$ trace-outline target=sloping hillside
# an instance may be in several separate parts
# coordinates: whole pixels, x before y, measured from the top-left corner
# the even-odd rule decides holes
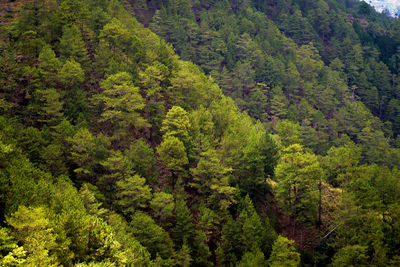
[[[397,65],[386,65],[395,60],[397,20],[388,20],[361,8],[356,1],[267,1],[214,1],[192,2],[183,0],[137,2],[133,5],[104,0],[35,0],[26,2],[0,26],[0,165],[0,265],[11,266],[348,266],[397,266],[399,257],[400,175],[398,168],[400,153],[397,142]],[[369,21],[366,28],[347,21],[349,15]],[[146,24],[147,29],[133,17],[130,11]],[[4,4],[18,6],[21,2]]]

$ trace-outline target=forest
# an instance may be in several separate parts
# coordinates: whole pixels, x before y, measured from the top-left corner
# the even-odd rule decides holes
[[[5,0],[0,2],[0,266],[75,266],[79,267],[138,266],[236,266],[240,267],[353,266],[400,266],[400,20],[376,11],[364,1],[351,0]]]

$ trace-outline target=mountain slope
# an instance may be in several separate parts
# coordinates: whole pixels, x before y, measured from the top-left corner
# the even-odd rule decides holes
[[[341,26],[350,45],[339,48],[350,52],[332,60],[320,52],[326,40],[301,16],[295,18],[304,21],[304,28],[294,28],[296,22],[276,23],[292,5],[289,1],[282,5],[266,2],[267,15],[255,9],[252,2],[204,2],[193,5],[188,1],[150,2],[137,14],[147,19],[151,29],[168,39],[180,54],[180,59],[166,42],[136,21],[118,1],[36,0],[25,2],[14,22],[1,26],[0,35],[0,185],[1,195],[0,262],[6,266],[28,265],[37,266],[279,266],[396,265],[399,251],[398,200],[400,196],[398,148],[390,147],[392,134],[388,123],[382,123],[358,98],[359,89],[348,83],[373,59],[364,57],[361,44],[351,39],[359,34],[345,21]],[[383,62],[375,57],[375,64],[363,73],[369,79],[381,80],[387,73]],[[343,13],[332,8],[331,15],[345,18]],[[301,42],[309,39],[318,41],[313,44]],[[379,92],[388,85],[382,82]],[[281,32],[281,26],[286,28],[286,35]],[[131,12],[139,9],[127,6]]]

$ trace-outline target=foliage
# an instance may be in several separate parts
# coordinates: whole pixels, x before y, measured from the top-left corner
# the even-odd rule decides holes
[[[179,0],[167,1],[33,0],[4,3],[6,13],[0,25],[0,217],[4,223],[0,231],[0,265],[9,266],[236,266],[300,266],[399,266],[400,230],[400,195],[399,170],[400,164],[399,21],[376,12],[366,3],[355,0],[295,0],[197,1]]]

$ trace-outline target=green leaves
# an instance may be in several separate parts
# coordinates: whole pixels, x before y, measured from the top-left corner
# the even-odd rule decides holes
[[[84,80],[84,72],[81,67],[80,63],[76,62],[74,59],[70,59],[65,62],[65,63],[59,73],[59,78],[62,83],[69,89],[76,86],[80,85]]]
[[[132,215],[130,224],[133,235],[146,247],[147,247],[153,258],[158,254],[163,258],[166,259],[170,258],[174,252],[173,243],[167,232],[155,223],[152,218],[145,213],[137,211]]]
[[[367,247],[363,246],[355,245],[354,246],[348,245],[339,250],[335,255],[332,264],[335,266],[341,267],[350,266],[367,266],[369,265],[368,260],[368,256],[367,258],[366,251]]]
[[[170,171],[176,175],[180,175],[184,174],[186,169],[186,165],[189,163],[188,160],[185,147],[182,141],[177,138],[173,136],[168,136],[170,137],[165,138],[161,144],[157,148],[157,153],[159,154],[160,160],[164,162],[168,167]]]
[[[274,243],[271,255],[268,261],[269,265],[269,266],[274,267],[286,266],[291,267],[296,267],[300,265],[300,255],[293,246],[294,241],[290,240],[285,237],[280,235]]]
[[[193,182],[189,184],[197,189],[200,194],[204,196],[209,196],[207,201],[211,207],[219,208],[223,211],[236,202],[235,197],[237,193],[237,189],[230,186],[229,183],[229,178],[231,171],[231,169],[224,166],[223,164],[218,158],[216,151],[211,149],[202,153],[199,161],[196,167],[191,169],[191,173],[193,177]]]
[[[152,198],[151,189],[146,183],[146,180],[138,175],[132,175],[134,176],[129,176],[122,179],[116,182],[117,188],[117,203],[121,210],[125,214],[130,214],[134,213],[135,209],[139,208],[143,208],[148,206],[148,201]]]
[[[84,176],[88,176],[93,175],[93,169],[95,165],[100,163],[108,154],[108,147],[110,144],[106,137],[100,134],[96,137],[85,128],[81,128],[73,137],[67,140],[72,144],[71,153],[71,158],[75,163],[79,167],[74,170],[75,172]]]
[[[164,134],[164,138],[175,137],[185,143],[189,142],[189,135],[188,130],[189,132],[190,124],[188,114],[184,109],[178,106],[173,106],[168,112],[162,124],[161,132],[165,133]]]
[[[118,128],[128,128],[132,127],[139,130],[148,125],[147,121],[143,118],[139,112],[143,109],[145,105],[144,100],[139,93],[139,88],[134,86],[133,84],[131,75],[125,72],[120,72],[109,77],[101,82],[101,87],[105,90],[98,94],[95,94],[92,98],[92,103],[95,105],[100,105],[102,108],[101,117],[100,121],[108,122],[114,125]]]
[[[51,126],[58,124],[63,116],[63,103],[61,100],[61,95],[53,88],[48,88],[50,89],[36,90],[35,94],[38,99],[39,109],[39,121],[44,122]]]
[[[164,192],[157,192],[153,194],[153,198],[150,202],[150,206],[158,219],[159,219],[159,223],[169,217],[171,217],[175,207],[174,199],[172,195]]]
[[[57,258],[54,254],[54,250],[57,246],[56,241],[56,237],[53,232],[53,228],[51,227],[47,212],[43,207],[35,208],[27,208],[21,205],[18,210],[12,216],[7,219],[8,224],[14,228],[17,240],[23,243],[24,248],[27,252],[27,256],[26,260],[29,264],[40,266],[40,265],[53,266],[58,266]]]
[[[305,152],[302,146],[297,144],[294,144],[285,149],[277,166],[275,174],[278,182],[276,190],[278,199],[280,200],[280,204],[286,214],[294,217],[295,220],[299,219],[304,223],[311,223],[315,220],[317,213],[316,209],[318,200],[317,196],[317,184],[322,178],[323,172],[316,155]]]
[[[87,51],[84,41],[82,40],[82,36],[80,31],[76,25],[67,26],[67,25],[63,27],[63,34],[60,40],[59,50],[63,59],[73,60],[80,63],[81,65],[86,66],[88,63],[89,59]]]

